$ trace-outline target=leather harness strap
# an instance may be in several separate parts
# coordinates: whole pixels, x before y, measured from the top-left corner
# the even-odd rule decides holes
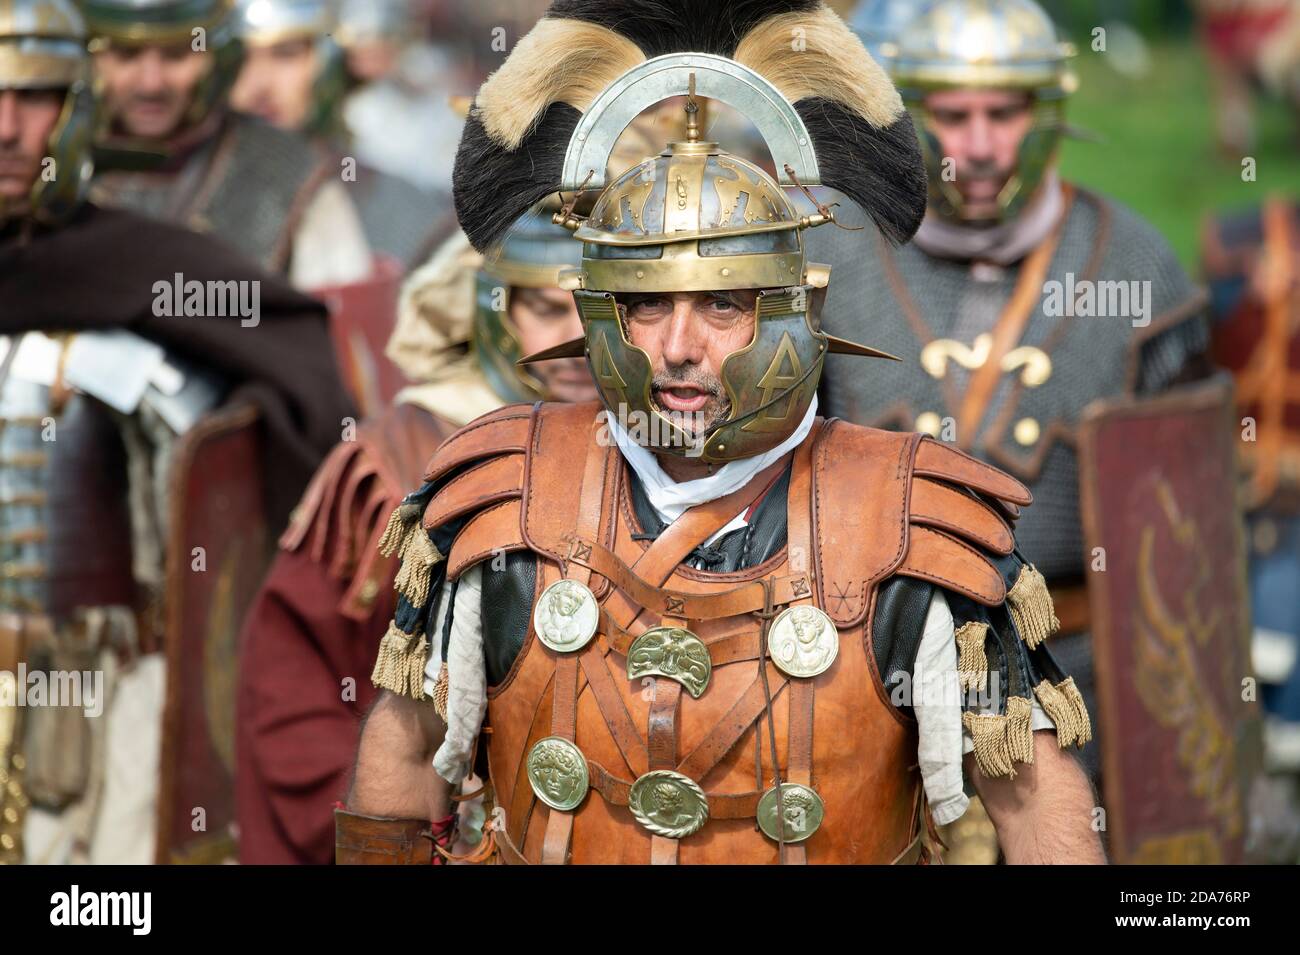
[[[651,770],[672,770],[675,764],[679,740],[680,721],[681,685],[673,680],[659,679],[654,682],[653,697],[649,710],[647,724],[647,736]],[[651,840],[651,865],[675,865],[677,861],[678,840],[654,834]]]
[[[552,734],[574,742],[578,685],[578,662],[575,654],[560,655],[556,662],[552,708]],[[573,813],[553,810],[549,813],[542,853],[542,864],[562,864],[566,863],[573,821]]]
[[[1061,216],[1047,240],[1039,244],[1024,262],[1011,296],[993,330],[991,348],[983,364],[971,374],[958,411],[957,424],[959,437],[958,446],[967,449],[975,446],[984,416],[1004,374],[1002,363],[1005,356],[1018,345],[1030,318],[1042,299],[1044,281],[1073,204],[1074,191],[1068,184],[1063,187],[1065,201]]]
[[[761,681],[756,679],[725,715],[678,766],[677,771],[697,781],[703,779],[726,755],[746,731],[765,710],[766,700]],[[772,695],[774,700],[786,685],[787,679],[769,662],[767,666],[770,685],[775,683]]]
[[[660,589],[640,579],[613,553],[598,543],[580,540],[575,542],[578,551],[570,550],[569,563],[583,566],[604,577],[646,609],[694,620],[710,620],[752,613],[764,607],[764,584],[760,579],[720,593],[696,594]],[[781,605],[809,596],[809,574],[801,573],[774,579],[773,604]]]
[[[814,682],[808,678],[792,678],[790,683],[787,737],[787,782],[812,787],[811,773],[814,707]],[[812,545],[810,501],[812,481],[811,444],[797,450],[789,488],[788,519],[788,543],[792,557],[792,568],[796,570],[807,568]],[[803,842],[787,843],[780,840],[781,862],[785,864],[806,864],[806,850]],[[778,797],[778,826],[784,826],[784,800]],[[802,557],[803,565],[793,563],[795,554]],[[803,605],[812,602],[810,596],[796,602]]]
[[[578,653],[556,654],[551,734],[575,742],[579,668]],[[605,476],[610,450],[598,441],[591,441],[584,468],[577,528],[580,533],[595,538],[599,528]],[[542,864],[566,864],[573,825],[573,812],[553,810],[549,813],[542,852]],[[565,578],[587,585],[590,578],[586,567],[570,565],[564,567]]]

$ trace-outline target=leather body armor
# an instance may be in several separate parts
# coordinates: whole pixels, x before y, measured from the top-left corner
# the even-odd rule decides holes
[[[641,533],[622,456],[600,433],[604,422],[596,404],[509,406],[464,428],[438,449],[427,473],[423,527],[443,554],[448,579],[501,553],[528,552],[536,561],[534,601],[561,578],[587,585],[600,606],[597,636],[573,652],[557,652],[538,635],[536,615],[505,679],[490,688],[484,744],[496,802],[505,812],[504,831],[493,834],[506,862],[643,863],[887,862],[916,860],[926,817],[917,761],[915,723],[890,701],[873,652],[873,626],[880,586],[900,575],[943,587],[957,598],[1000,609],[1008,589],[996,562],[1013,551],[1011,523],[1031,497],[1021,484],[994,469],[918,434],[894,434],[833,421],[819,422],[789,462],[786,545],[756,566],[727,574],[686,567],[682,559],[747,506],[755,484],[770,485],[784,461],[740,491],[689,511],[650,544]],[[799,664],[764,650],[768,620],[800,606],[820,609],[831,629],[833,663],[811,677],[794,676]],[[574,743],[585,760],[591,790],[572,812],[552,809],[539,796],[529,754],[548,736]],[[812,788],[820,798],[825,820],[804,840],[779,844],[754,826],[760,804],[778,775],[782,783]],[[708,814],[698,832],[672,838],[673,805],[649,811],[637,792],[651,773],[678,774],[697,788]],[[707,649],[707,676],[690,655],[637,651],[634,643],[658,626],[689,630]]]
[[[92,188],[92,200],[102,205],[121,208],[179,224],[199,232],[214,234],[273,272],[286,272],[290,261],[293,234],[313,194],[331,172],[326,154],[300,137],[233,111],[223,116],[215,133],[186,153],[175,168],[145,171],[108,171],[98,174]]]

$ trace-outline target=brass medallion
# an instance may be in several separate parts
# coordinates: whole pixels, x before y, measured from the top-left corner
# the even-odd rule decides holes
[[[585,585],[573,580],[560,580],[547,587],[534,607],[533,622],[537,635],[546,646],[561,653],[580,649],[590,641],[597,629],[599,612],[595,597]]]
[[[697,783],[682,774],[668,770],[655,770],[640,776],[632,785],[629,794],[629,807],[636,820],[652,833],[669,838],[679,839],[693,834],[703,826],[708,817],[707,797]]]
[[[527,771],[530,784],[538,799],[554,809],[565,811],[571,810],[581,803],[589,788],[588,768],[585,758],[575,744],[561,737],[552,736],[541,739],[530,749],[527,759]]]
[[[654,627],[637,637],[629,647],[627,657],[627,677],[632,680],[647,676],[663,676],[679,682],[697,700],[709,684],[711,673],[711,660],[707,647],[693,632],[682,628],[666,627]]]
[[[820,826],[824,817],[824,804],[819,795],[812,788],[787,782],[782,784],[781,790],[784,813],[784,842],[791,843],[803,841],[813,834]],[[778,842],[777,823],[778,812],[777,791],[775,786],[766,791],[760,799],[757,808],[757,821],[761,830],[770,838]]]
[[[830,667],[838,652],[838,631],[829,616],[817,607],[809,606],[789,607],[776,617],[769,631],[769,645],[772,658],[777,667],[790,676],[804,678],[814,677]]]

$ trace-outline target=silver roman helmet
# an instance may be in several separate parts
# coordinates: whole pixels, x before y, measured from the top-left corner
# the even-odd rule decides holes
[[[927,94],[936,90],[966,88],[1022,90],[1033,96],[1034,121],[1021,146],[1017,170],[997,198],[1002,220],[1014,218],[1036,191],[1065,131],[1065,102],[1078,86],[1069,64],[1075,48],[1059,39],[1050,17],[1032,0],[938,0],[904,27],[897,40],[895,55],[885,62],[919,128],[933,206],[944,217],[961,221],[963,200],[955,186],[942,175],[943,155],[923,103]]]
[[[0,197],[0,223],[15,214],[30,216],[40,222],[57,223],[69,218],[85,196],[92,170],[90,152],[94,131],[95,112],[89,72],[85,24],[71,0],[0,0],[0,90],[64,90],[63,108],[47,143],[46,158],[53,161],[38,174],[29,199],[16,208]]]

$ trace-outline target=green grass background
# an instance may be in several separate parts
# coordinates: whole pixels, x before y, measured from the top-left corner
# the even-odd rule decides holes
[[[1069,104],[1069,123],[1105,138],[1100,144],[1069,140],[1062,149],[1061,166],[1064,177],[1110,196],[1134,208],[1160,228],[1189,270],[1197,271],[1199,227],[1204,217],[1212,212],[1259,205],[1270,192],[1300,198],[1300,159],[1295,122],[1280,102],[1256,100],[1256,145],[1251,154],[1256,160],[1256,182],[1243,182],[1241,164],[1221,154],[1216,145],[1209,79],[1202,52],[1192,38],[1152,42],[1150,72],[1140,80],[1122,76],[1104,62],[1105,54],[1092,52],[1080,36],[1075,64],[1082,85]]]

